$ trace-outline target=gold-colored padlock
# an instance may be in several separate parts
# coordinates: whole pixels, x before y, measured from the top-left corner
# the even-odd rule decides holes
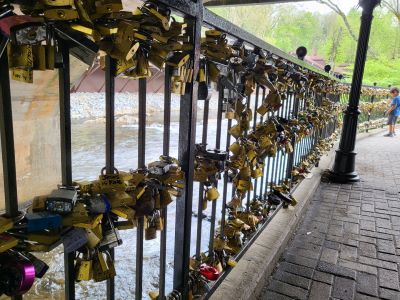
[[[2,253],[18,245],[19,240],[5,233],[1,233],[3,234],[0,234],[0,253]]]
[[[206,199],[210,201],[216,200],[218,199],[220,195],[216,187],[212,187],[206,190]]]
[[[61,21],[74,20],[79,18],[78,12],[76,10],[72,9],[64,9],[58,8],[56,9],[49,9],[44,11],[44,17],[49,20],[57,21]]]
[[[47,196],[48,195],[43,195],[41,196],[35,196],[32,203],[32,211],[34,212],[38,212],[45,211]]]

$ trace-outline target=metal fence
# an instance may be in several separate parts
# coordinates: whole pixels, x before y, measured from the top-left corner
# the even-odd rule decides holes
[[[190,276],[189,264],[192,256],[198,257],[204,252],[213,253],[213,243],[217,228],[222,232],[227,218],[226,206],[232,195],[232,184],[226,171],[219,182],[219,186],[222,193],[220,200],[212,202],[211,207],[204,211],[202,207],[203,191],[193,180],[194,173],[195,145],[200,142],[216,148],[228,151],[232,140],[228,131],[233,122],[223,118],[224,93],[220,90],[217,96],[216,125],[210,123],[212,110],[209,103],[215,99],[197,101],[198,82],[187,85],[186,92],[181,98],[179,124],[179,162],[186,175],[184,192],[176,202],[175,219],[168,219],[167,207],[161,211],[164,221],[164,229],[161,233],[159,247],[159,270],[158,275],[159,299],[163,299],[172,289],[177,291],[183,299],[188,299]],[[214,14],[202,6],[201,1],[180,0],[176,1],[161,0],[160,2],[170,7],[176,14],[184,17],[188,25],[190,41],[194,46],[191,56],[193,60],[194,74],[197,74],[199,67],[201,31],[203,27],[218,29],[228,34],[231,38],[243,40],[249,48],[257,47],[277,56],[302,69],[329,77],[330,76],[284,53],[247,32]],[[273,185],[280,184],[291,177],[291,170],[303,161],[321,138],[329,137],[337,128],[337,119],[332,119],[323,129],[313,129],[311,134],[300,141],[293,140],[294,151],[289,154],[278,152],[277,156],[266,159],[262,177],[253,180],[254,189],[247,195],[245,207],[247,211],[252,200],[265,198]],[[0,56],[0,129],[4,175],[6,213],[13,218],[18,215],[18,205],[12,111],[12,98],[8,73],[7,49]],[[60,33],[58,37],[62,58],[62,66],[59,71],[62,184],[67,186],[72,184],[70,93],[70,52],[79,49],[86,51],[85,44],[68,38]],[[115,167],[114,162],[115,116],[114,112],[115,96],[115,61],[107,55],[105,72],[106,116],[106,129],[105,150],[106,168],[111,174]],[[247,105],[254,112],[253,127],[271,117],[294,118],[305,109],[305,99],[296,99],[296,94],[289,90],[282,107],[274,115],[270,113],[262,117],[257,114],[256,109],[265,97],[267,91],[257,84],[255,94],[247,98]],[[130,280],[135,286],[135,299],[142,299],[144,292],[142,287],[144,279],[155,282],[158,278],[143,278],[144,259],[143,246],[145,241],[143,236],[144,222],[143,217],[138,219],[136,241],[132,246],[136,251],[135,280]],[[140,168],[146,166],[146,79],[139,79],[139,104],[138,158],[137,165],[131,168]],[[169,155],[171,147],[170,143],[171,107],[171,71],[168,66],[165,71],[163,144],[162,155]],[[75,299],[74,253],[66,254],[64,259],[65,273],[65,299]],[[234,259],[239,259],[280,208],[278,205],[258,227],[254,233],[247,236],[243,247]],[[115,299],[116,293],[114,279],[107,281],[107,299]],[[216,282],[209,283],[206,298],[216,289],[229,271],[225,271]],[[308,95],[317,107],[326,95],[316,94],[310,91]],[[174,250],[173,261],[167,261],[167,244],[174,239]],[[166,278],[167,263],[173,265],[173,278]],[[198,104],[203,106],[202,124],[198,124]],[[167,235],[169,225],[175,227],[174,237]],[[201,128],[202,132],[201,140],[196,140],[196,132]],[[211,134],[210,126],[216,126],[215,134]],[[166,284],[173,281],[171,289],[167,290]],[[115,257],[117,261],[125,258]]]

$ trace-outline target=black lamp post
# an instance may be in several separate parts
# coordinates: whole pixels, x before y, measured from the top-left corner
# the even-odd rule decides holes
[[[339,148],[336,152],[335,162],[333,168],[330,172],[330,180],[334,182],[343,183],[347,183],[356,182],[360,180],[359,176],[355,170],[355,162],[356,152],[354,151],[357,131],[358,115],[360,114],[359,109],[358,110],[365,64],[367,55],[368,45],[373,17],[373,11],[376,6],[380,4],[381,0],[360,0],[359,3],[363,10],[361,18],[361,24],[358,42],[356,58],[348,106],[344,114],[344,120],[341,138]]]

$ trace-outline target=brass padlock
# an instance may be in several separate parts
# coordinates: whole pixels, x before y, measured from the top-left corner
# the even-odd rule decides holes
[[[154,220],[148,220],[148,224],[146,228],[145,229],[145,240],[152,240],[157,238],[157,229],[156,224],[152,221]]]
[[[218,199],[220,195],[216,187],[211,187],[206,190],[206,199],[210,201],[216,200]]]
[[[126,185],[123,180],[121,176],[119,174],[117,170],[116,169],[116,173],[110,174],[105,174],[106,169],[104,167],[101,171],[101,175],[99,177],[99,181],[100,187],[103,193],[114,192],[121,191],[125,191],[126,187]]]
[[[57,21],[61,21],[74,20],[79,18],[78,12],[76,10],[72,9],[65,9],[57,8],[55,9],[49,9],[44,11],[44,17],[49,20]]]

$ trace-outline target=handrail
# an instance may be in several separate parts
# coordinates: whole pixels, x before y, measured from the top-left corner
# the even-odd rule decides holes
[[[204,7],[203,12],[203,23],[207,24],[230,35],[243,41],[247,43],[265,50],[286,60],[301,68],[309,70],[315,73],[330,79],[337,81],[339,81],[339,79],[308,63],[288,54],[280,49],[270,44],[248,32],[227,20],[219,16],[208,9]]]

